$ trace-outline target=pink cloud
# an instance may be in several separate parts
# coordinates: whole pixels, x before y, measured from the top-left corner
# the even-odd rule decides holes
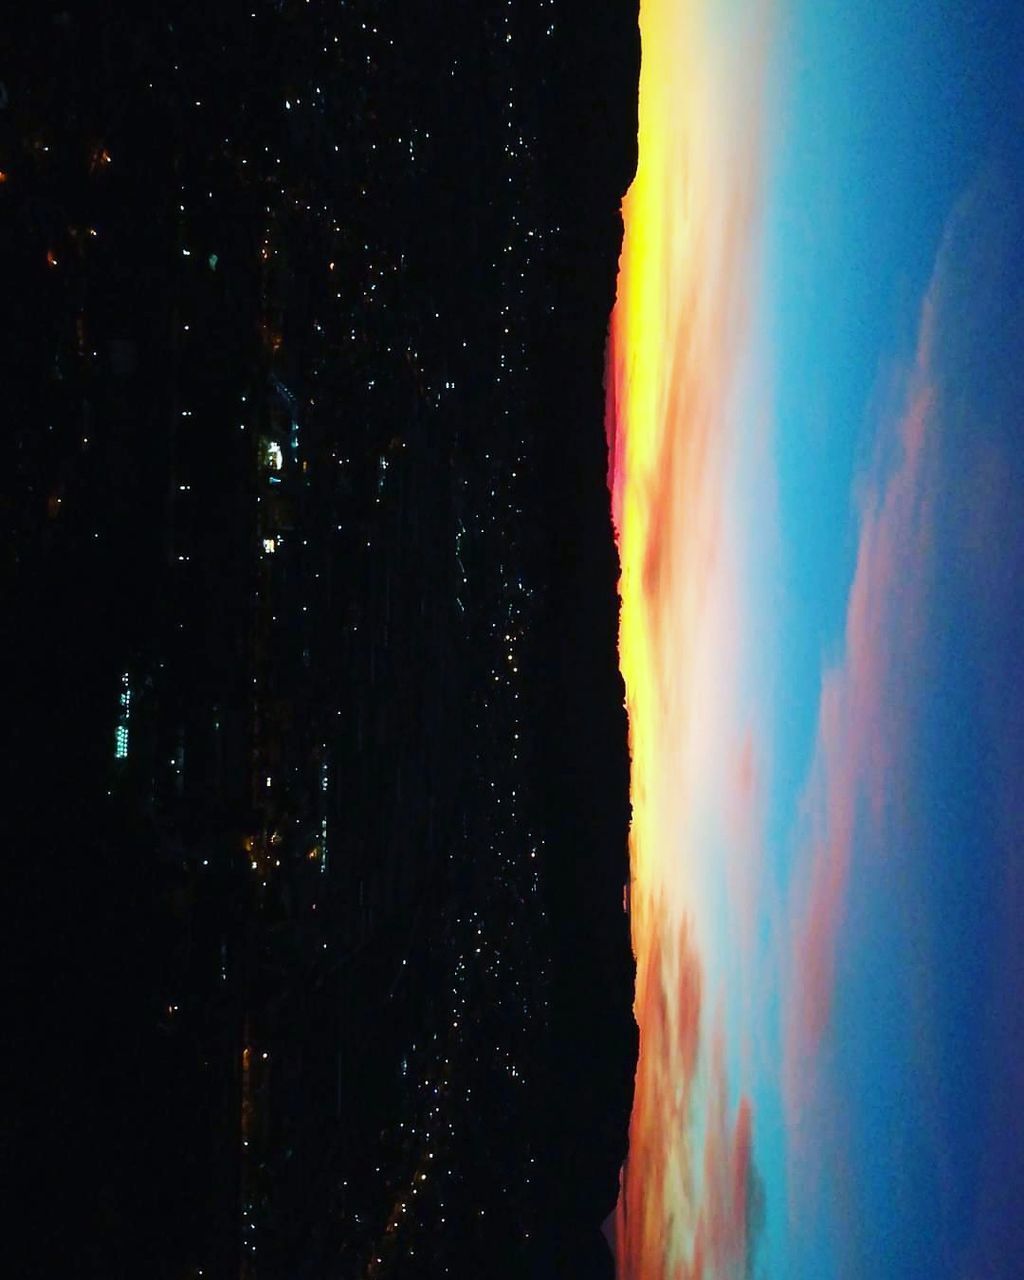
[[[693,1094],[699,1047],[703,981],[701,966],[685,921],[673,929],[660,902],[652,912],[652,926],[645,936],[646,947],[638,954],[635,1006],[641,1037],[634,1106],[630,1122],[629,1159],[623,1171],[614,1227],[619,1275],[639,1280],[657,1260],[665,1258],[671,1234],[673,1183],[672,1173],[679,1160],[678,1137],[686,1130]],[[683,1145],[683,1167],[689,1166],[689,1145]]]
[[[704,1155],[704,1195],[697,1227],[692,1264],[683,1274],[690,1277],[743,1275],[748,1257],[747,1220],[747,1199],[752,1170],[752,1112],[749,1100],[745,1097],[740,1100],[734,1125],[730,1131],[726,1109],[723,1050],[720,1038],[714,1047],[713,1078]]]
[[[763,907],[762,862],[765,786],[764,781],[763,744],[749,724],[733,751],[730,776],[726,779],[726,818],[728,826],[729,850],[726,867],[729,899],[735,918],[736,937],[745,972],[751,967],[755,950],[759,907]]]
[[[1021,1243],[1017,1189],[1020,1182],[1024,959],[1020,922],[1024,900],[1024,808],[1019,781],[1024,749],[1021,568],[1024,563],[1024,470],[1019,451],[1024,285],[1018,271],[1019,211],[1005,189],[982,176],[951,213],[920,316],[917,346],[893,414],[881,420],[876,456],[857,488],[859,527],[841,651],[822,674],[811,763],[802,795],[784,960],[783,1087],[788,1130],[791,1228],[825,1207],[860,1275],[858,1189],[853,1116],[837,1093],[844,1076],[830,1064],[843,1049],[830,1030],[842,1009],[844,978],[860,958],[847,932],[861,877],[895,895],[900,945],[913,963],[894,963],[905,1042],[897,1043],[911,1086],[901,1099],[898,1132],[920,1142],[935,1195],[928,1230],[957,1249],[972,1227],[975,1237],[959,1257],[963,1276],[1000,1274]],[[969,913],[988,900],[984,884],[970,888],[961,938],[960,900],[930,895],[929,881],[956,831],[916,785],[925,766],[936,792],[967,771],[988,867],[996,869],[999,885],[975,945]],[[984,1067],[985,1083],[971,1102],[981,1155],[977,1169],[961,1167],[960,1116],[948,1099],[956,1084],[945,1048],[949,1036]],[[990,965],[971,953],[989,988],[973,994],[969,1014],[946,1007],[934,958],[969,943],[991,951]],[[956,691],[972,698],[970,730],[962,759],[941,758],[921,733],[941,725],[944,684],[963,675]],[[968,1178],[974,1221],[957,1220]],[[939,645],[930,641],[939,626],[947,628]]]
[[[801,1137],[808,1108],[819,1114],[814,1057],[829,1026],[835,996],[839,940],[849,893],[857,831],[879,836],[888,806],[900,804],[902,766],[909,729],[909,691],[920,642],[925,586],[930,563],[933,514],[933,439],[937,399],[933,363],[935,298],[939,283],[938,267],[922,309],[916,355],[908,376],[904,406],[894,432],[880,436],[881,450],[862,488],[859,537],[853,580],[848,594],[842,658],[822,676],[813,757],[801,803],[802,841],[798,854],[788,997],[785,1009],[783,1083],[792,1143],[801,1157],[810,1154]],[[896,459],[884,459],[883,451],[895,442]]]
[[[742,1097],[730,1122],[724,1040],[720,1027],[711,1046],[706,1099],[698,1086],[704,979],[687,923],[671,924],[660,909],[650,936],[654,948],[638,967],[637,1005],[642,1041],[637,1080],[637,1101],[630,1123],[630,1158],[620,1176],[621,1191],[615,1214],[604,1228],[617,1253],[618,1273],[625,1280],[643,1280],[658,1273],[679,1280],[745,1276],[754,1244],[748,1201],[749,1189],[757,1183],[752,1161],[753,1111],[749,1099]],[[698,1101],[706,1116],[703,1150],[692,1150],[688,1134],[691,1111]],[[693,1234],[679,1253],[679,1215],[685,1216]],[[678,1178],[686,1183],[688,1195],[682,1204],[678,1200]]]

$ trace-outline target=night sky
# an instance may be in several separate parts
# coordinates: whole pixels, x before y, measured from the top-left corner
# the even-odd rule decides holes
[[[15,6],[0,19],[0,249],[5,461],[0,486],[6,866],[4,1098],[5,1273],[20,1277],[541,1280],[1007,1280],[1020,1274],[1024,1183],[1022,982],[1024,403],[1024,24],[1017,4],[766,0],[148,1]]]

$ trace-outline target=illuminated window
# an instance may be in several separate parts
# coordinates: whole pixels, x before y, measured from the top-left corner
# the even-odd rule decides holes
[[[126,671],[122,676],[121,681],[122,688],[119,697],[120,712],[119,713],[115,739],[115,758],[119,760],[127,758],[129,741],[129,724],[131,708],[131,693],[129,675]]]
[[[283,466],[283,452],[280,444],[275,441],[268,441],[264,443],[263,458],[263,462],[265,466],[274,471],[280,471]]]
[[[273,554],[276,550],[276,540],[273,538],[264,538],[262,543],[264,554]]]

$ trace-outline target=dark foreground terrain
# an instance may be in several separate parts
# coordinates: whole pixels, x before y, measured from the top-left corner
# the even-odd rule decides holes
[[[616,658],[616,566],[605,491],[602,365],[621,231],[618,206],[635,164],[636,6],[534,3],[393,5],[280,2],[254,5],[38,6],[5,30],[0,145],[7,467],[1,489],[9,884],[6,972],[14,991],[6,1135],[18,1276],[582,1276],[612,1274],[600,1227],[615,1201],[635,1064],[631,958],[623,903],[628,815],[626,730]]]

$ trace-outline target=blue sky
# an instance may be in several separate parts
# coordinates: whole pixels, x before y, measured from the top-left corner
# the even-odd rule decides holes
[[[1016,1275],[1024,1140],[1024,785],[1024,444],[1024,199],[1024,6],[748,0],[644,0],[638,174],[624,202],[625,233],[609,358],[613,504],[621,567],[620,650],[632,739],[631,907],[641,1044],[626,1170],[616,1218],[616,1252],[623,1280],[749,1275],[751,1161],[766,1193],[753,1273],[787,1280],[871,1277],[970,1280]]]
[[[986,692],[1006,666],[1021,594],[999,563],[1014,560],[1022,532],[1020,505],[1005,477],[1019,470],[1024,403],[1010,373],[1023,335],[1010,205],[1020,189],[1022,18],[1013,5],[825,2],[782,7],[764,246],[765,288],[759,316],[772,362],[779,603],[773,627],[772,776],[764,840],[779,918],[761,923],[763,944],[785,937],[776,989],[761,1010],[760,1033],[778,1062],[799,971],[821,957],[801,954],[798,936],[817,854],[809,848],[800,807],[821,805],[825,831],[845,781],[812,785],[815,768],[872,772],[872,752],[885,754],[883,811],[877,820],[864,815],[865,776],[850,781],[860,799],[848,867],[828,883],[838,885],[831,920],[828,1018],[802,1050],[811,1084],[800,1104],[812,1132],[813,1156],[793,1136],[793,1111],[778,1074],[765,1071],[754,1086],[755,1158],[765,1175],[769,1208],[760,1270],[786,1277],[1012,1275],[1016,1264],[978,1252],[985,1161],[1014,1172],[1012,1152],[985,1151],[992,1134],[978,1118],[1023,1100],[998,1083],[999,1027],[989,1016],[1008,980],[996,916],[1013,852],[1000,832],[1009,764],[1022,764],[1005,710],[985,711]],[[891,530],[898,573],[876,589],[864,671],[883,673],[884,699],[863,730],[838,731],[840,763],[822,766],[821,695],[827,669],[850,696],[864,688],[849,652],[849,599],[860,556],[866,584],[873,566],[864,494],[881,530]],[[920,462],[901,470],[901,432],[920,384],[930,393]],[[935,344],[921,357],[928,289],[934,298]],[[973,515],[997,494],[1005,500],[977,532]],[[978,609],[977,583],[990,569],[998,583]],[[908,545],[919,518],[927,526],[920,549]]]

